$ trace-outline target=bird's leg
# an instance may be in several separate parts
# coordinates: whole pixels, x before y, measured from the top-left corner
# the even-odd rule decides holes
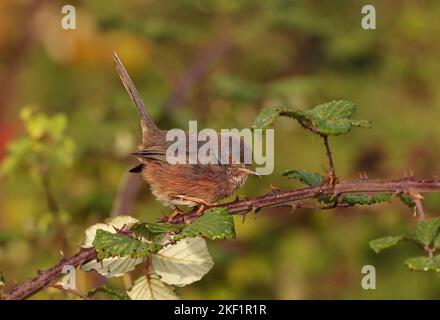
[[[201,216],[206,207],[204,204],[201,204],[198,208],[196,212],[196,215]]]
[[[184,212],[177,207],[174,207],[173,211],[171,215],[168,219],[168,222],[172,222],[176,217],[183,213]]]
[[[208,201],[198,198],[189,196],[179,195],[178,197],[182,200],[190,201],[195,203],[199,205],[197,210],[196,213],[197,215],[201,215],[203,211],[207,208],[212,207],[214,204]]]

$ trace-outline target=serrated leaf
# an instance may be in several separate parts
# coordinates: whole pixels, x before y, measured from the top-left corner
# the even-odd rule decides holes
[[[100,274],[106,277],[119,277],[128,272],[134,270],[137,265],[143,262],[143,258],[120,257],[113,257],[100,260],[102,261],[93,260],[81,266],[81,269],[87,272],[92,270],[96,270]],[[111,233],[116,233],[115,228],[120,229],[127,225],[138,222],[138,220],[129,216],[119,216],[117,217],[105,220],[110,224],[99,223],[91,226],[85,231],[85,238],[82,247],[88,248],[93,247],[93,243],[98,229],[107,231]]]
[[[82,247],[85,248],[89,248],[93,247],[93,242],[95,238],[97,230],[104,230],[109,232],[116,233],[116,231],[114,227],[110,225],[102,223],[98,223],[91,226],[86,229],[83,243]]]
[[[379,194],[375,195],[359,194],[347,194],[342,198],[342,202],[352,206],[357,205],[369,205],[376,204],[382,202],[391,202],[392,196],[391,194]]]
[[[176,233],[182,230],[186,226],[184,225],[168,223],[140,223],[140,222],[131,226],[130,230],[135,237],[139,238],[152,239],[156,236],[162,234],[170,232],[172,233]]]
[[[251,128],[256,129],[264,129],[268,127],[273,124],[273,123],[280,115],[281,110],[282,112],[282,107],[266,107],[262,109],[254,120],[252,126],[251,124]]]
[[[163,282],[171,285],[184,286],[199,280],[206,274],[207,274],[214,264],[207,248],[206,242],[203,238],[197,237],[195,238],[188,238],[181,240],[174,244],[162,249],[152,256],[152,265],[154,272],[158,274]]]
[[[291,169],[293,170],[288,170],[284,172],[283,172],[282,176],[287,178],[290,179],[292,178],[297,179],[303,183],[309,186],[314,186],[321,185],[325,178],[318,173],[310,172],[303,170]]]
[[[254,128],[265,128],[271,125],[276,118],[280,116],[285,116],[293,118],[300,122],[300,124],[314,132],[325,136],[332,135],[340,135],[348,133],[352,127],[371,127],[371,122],[364,120],[358,120],[348,119],[356,112],[356,107],[354,103],[346,100],[338,100],[329,102],[319,105],[314,108],[307,111],[285,107],[277,107],[265,108],[259,113],[252,126]]]
[[[440,255],[433,257],[422,256],[406,259],[405,263],[411,270],[420,271],[431,271],[440,272]]]
[[[416,206],[416,205],[412,198],[408,195],[403,193],[398,193],[397,195],[398,197],[401,201],[403,203],[411,209],[412,209],[415,214]]]
[[[85,232],[85,236],[82,247],[87,248],[93,247],[93,241],[96,235],[96,231],[99,229],[108,231],[112,233],[116,233],[116,229],[121,229],[125,226],[129,226],[134,224],[140,221],[130,216],[122,216],[124,215],[111,218],[105,220],[106,223],[101,223],[95,224],[87,228]]]
[[[404,239],[404,235],[399,235],[401,236],[389,236],[376,239],[369,242],[369,245],[371,249],[378,253],[385,249],[387,249],[398,244],[400,241]]]
[[[135,239],[125,235],[112,233],[98,228],[93,244],[97,252],[97,258],[100,260],[111,257],[129,257],[133,258],[146,257],[151,253],[156,251],[160,248],[160,244],[150,243]]]
[[[229,213],[227,209],[223,208],[214,208],[208,210],[199,218],[187,226],[179,233],[174,237],[175,240],[179,240],[184,238],[188,238],[200,236],[213,240],[235,239],[235,229],[234,222],[232,217]]]
[[[94,297],[96,294],[101,293],[105,294],[109,296],[114,300],[130,300],[130,298],[125,290],[111,288],[104,286],[102,286],[90,291],[87,295],[89,297]]]
[[[435,219],[430,219],[419,221],[416,231],[416,237],[418,241],[424,245],[429,245],[433,242],[437,235],[440,227],[440,218],[433,218]]]
[[[170,286],[161,281],[157,275],[153,274],[148,276],[143,276],[137,279],[132,287],[127,293],[131,300],[177,300],[179,299],[174,292],[174,289]]]

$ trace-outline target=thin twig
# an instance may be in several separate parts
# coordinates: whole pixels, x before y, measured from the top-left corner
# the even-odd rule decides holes
[[[328,161],[328,162],[330,169],[331,184],[333,184],[336,180],[337,178],[335,169],[334,162],[331,149],[329,144],[328,137],[327,135],[321,135],[326,150],[326,154]]]

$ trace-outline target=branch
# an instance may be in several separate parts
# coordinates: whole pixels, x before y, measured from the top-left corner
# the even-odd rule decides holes
[[[321,135],[326,150],[326,154],[328,159],[331,179],[332,184],[334,183],[337,178],[332,154],[328,140],[328,136],[326,135]]]
[[[219,207],[227,208],[231,214],[239,215],[243,215],[250,211],[256,212],[263,208],[276,207],[309,208],[302,203],[306,200],[315,199],[322,196],[331,195],[338,195],[349,193],[358,193],[362,192],[373,193],[389,192],[394,193],[404,192],[409,194],[419,193],[440,192],[440,180],[428,180],[418,179],[410,177],[392,180],[371,180],[367,179],[349,180],[338,182],[333,185],[329,184],[318,186],[289,190],[273,190],[269,193],[261,196],[242,200],[237,200],[227,203],[214,206]],[[69,258],[61,260],[58,264],[43,272],[39,272],[37,276],[26,282],[13,288],[5,294],[5,299],[24,299],[43,289],[52,283],[60,276],[63,266],[68,265],[77,267],[96,258],[96,252],[94,248],[81,248],[77,254]],[[194,211],[184,215],[177,216],[173,223],[183,224],[196,220],[199,216]],[[330,207],[318,207],[321,209],[330,209]],[[343,206],[342,203],[337,206]]]
[[[61,274],[63,267],[69,265],[75,267],[77,267],[83,264],[96,258],[97,253],[94,248],[81,248],[79,252],[73,256],[68,258],[61,259],[59,263],[45,271],[38,272],[37,276],[21,285],[17,286],[7,293],[6,292],[5,300],[20,300],[25,299],[52,284]]]

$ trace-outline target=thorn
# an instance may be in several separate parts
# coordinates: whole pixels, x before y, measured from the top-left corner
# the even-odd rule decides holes
[[[410,196],[414,199],[412,200],[421,200],[425,198],[421,195],[422,194],[417,193],[410,192]]]
[[[257,207],[252,207],[251,211],[254,215],[254,219],[256,219],[257,215],[257,213],[259,210],[259,208]]]
[[[59,252],[62,257],[64,257],[64,251],[63,253],[62,249],[60,249]]]
[[[297,204],[293,203],[291,206],[290,214],[294,214],[294,213],[298,206]]]
[[[282,191],[282,190],[272,185],[270,185],[271,191],[270,190],[269,194],[276,194]]]

